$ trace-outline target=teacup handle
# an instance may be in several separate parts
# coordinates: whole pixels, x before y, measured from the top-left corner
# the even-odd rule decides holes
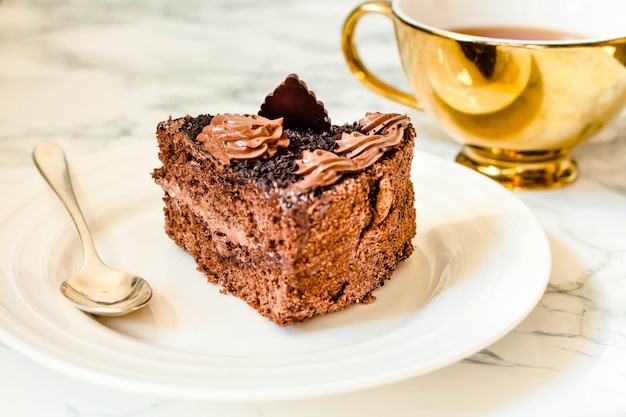
[[[392,18],[392,10],[390,2],[371,1],[362,4],[352,11],[345,21],[342,33],[342,50],[348,66],[354,75],[366,86],[375,92],[383,96],[405,105],[417,108],[419,110],[423,109],[421,103],[412,95],[388,84],[381,80],[365,67],[357,51],[354,36],[356,26],[360,19],[366,15],[371,13],[383,15],[390,19]]]

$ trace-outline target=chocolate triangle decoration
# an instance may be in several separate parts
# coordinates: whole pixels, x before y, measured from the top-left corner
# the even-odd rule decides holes
[[[258,114],[263,117],[271,119],[284,118],[283,125],[286,129],[290,129],[302,131],[309,129],[317,133],[328,132],[331,126],[330,120],[322,102],[317,101],[315,94],[309,90],[305,83],[299,79],[296,74],[290,74],[272,93],[267,96]]]

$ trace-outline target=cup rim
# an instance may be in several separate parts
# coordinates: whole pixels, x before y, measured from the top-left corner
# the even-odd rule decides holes
[[[398,3],[402,0],[391,0],[391,8],[394,16],[406,24],[412,27],[434,35],[459,41],[472,42],[478,42],[484,44],[505,45],[544,48],[555,47],[564,48],[569,47],[592,46],[607,45],[626,42],[626,33],[622,36],[590,37],[575,39],[543,40],[528,40],[490,37],[471,35],[440,28],[427,24],[409,16],[398,8]]]

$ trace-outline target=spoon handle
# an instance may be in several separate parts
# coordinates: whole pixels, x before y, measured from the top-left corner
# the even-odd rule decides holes
[[[85,264],[95,258],[99,261],[95,246],[88,227],[78,203],[73,189],[65,156],[63,149],[59,145],[52,141],[42,141],[35,146],[33,150],[33,157],[35,164],[42,175],[63,203],[70,215],[78,231],[83,247]]]

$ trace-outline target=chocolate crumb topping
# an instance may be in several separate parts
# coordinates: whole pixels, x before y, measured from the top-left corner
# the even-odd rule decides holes
[[[258,114],[269,119],[277,119],[283,116],[285,129],[292,129],[302,131],[310,129],[315,133],[330,132],[331,128],[331,123],[323,103],[317,100],[315,94],[309,90],[306,84],[298,78],[297,74],[290,74],[272,93],[267,96]]]
[[[273,158],[254,159],[236,162],[231,161],[229,166],[242,179],[250,179],[262,186],[269,188],[284,188],[298,181],[302,177],[296,173],[297,169],[296,161],[302,157],[303,150],[323,149],[329,151],[334,151],[337,147],[337,141],[341,139],[343,132],[352,132],[361,128],[355,123],[338,126],[332,126],[329,131],[319,134],[315,133],[310,130],[304,132],[285,128],[284,132],[290,141],[287,148],[279,148]],[[196,118],[186,117],[180,131],[185,132],[190,141],[197,144],[199,149],[203,149],[203,145],[197,141],[197,137],[204,127],[209,124],[214,116],[210,115],[203,115]]]
[[[317,171],[304,173],[301,166],[303,159],[313,160],[307,156],[316,151],[333,153],[343,158],[354,159],[349,168],[340,170],[345,174],[357,172],[364,169],[388,153],[392,153],[403,139],[409,140],[414,137],[413,129],[403,129],[410,124],[405,115],[369,113],[358,123],[331,125],[323,105],[296,75],[292,74],[267,97],[259,113],[260,118],[272,119],[268,123],[283,118],[283,133],[275,144],[269,138],[245,137],[246,141],[236,140],[234,144],[240,147],[251,138],[253,143],[261,145],[269,140],[272,146],[263,152],[263,157],[257,157],[258,145],[244,150],[237,148],[237,155],[222,158],[206,146],[203,130],[225,115],[200,115],[196,118],[189,116],[165,123],[182,121],[180,128],[199,152],[209,152],[223,164],[229,166],[238,182],[252,181],[267,190],[292,188],[296,184],[299,191],[311,191],[315,194],[331,183],[326,181],[315,182],[309,187],[304,179],[313,174],[318,176],[324,174]],[[231,127],[240,135],[240,125],[236,123],[221,133],[230,133],[222,138],[230,141]],[[226,114],[226,116],[238,118],[254,118],[259,116]],[[253,129],[262,130],[260,124],[253,123]],[[245,151],[245,158],[238,155]]]
[[[356,131],[342,134],[342,138],[336,142],[340,146],[333,152],[317,149],[312,152],[304,150],[302,158],[296,162],[299,169],[295,172],[304,176],[302,180],[296,183],[293,188],[302,191],[326,186],[332,184],[340,179],[342,175],[361,171],[372,165],[383,156],[385,152],[392,150],[401,143],[405,135],[405,127],[409,125],[408,116],[394,113],[386,114],[374,112],[368,114],[358,122],[363,132]]]

